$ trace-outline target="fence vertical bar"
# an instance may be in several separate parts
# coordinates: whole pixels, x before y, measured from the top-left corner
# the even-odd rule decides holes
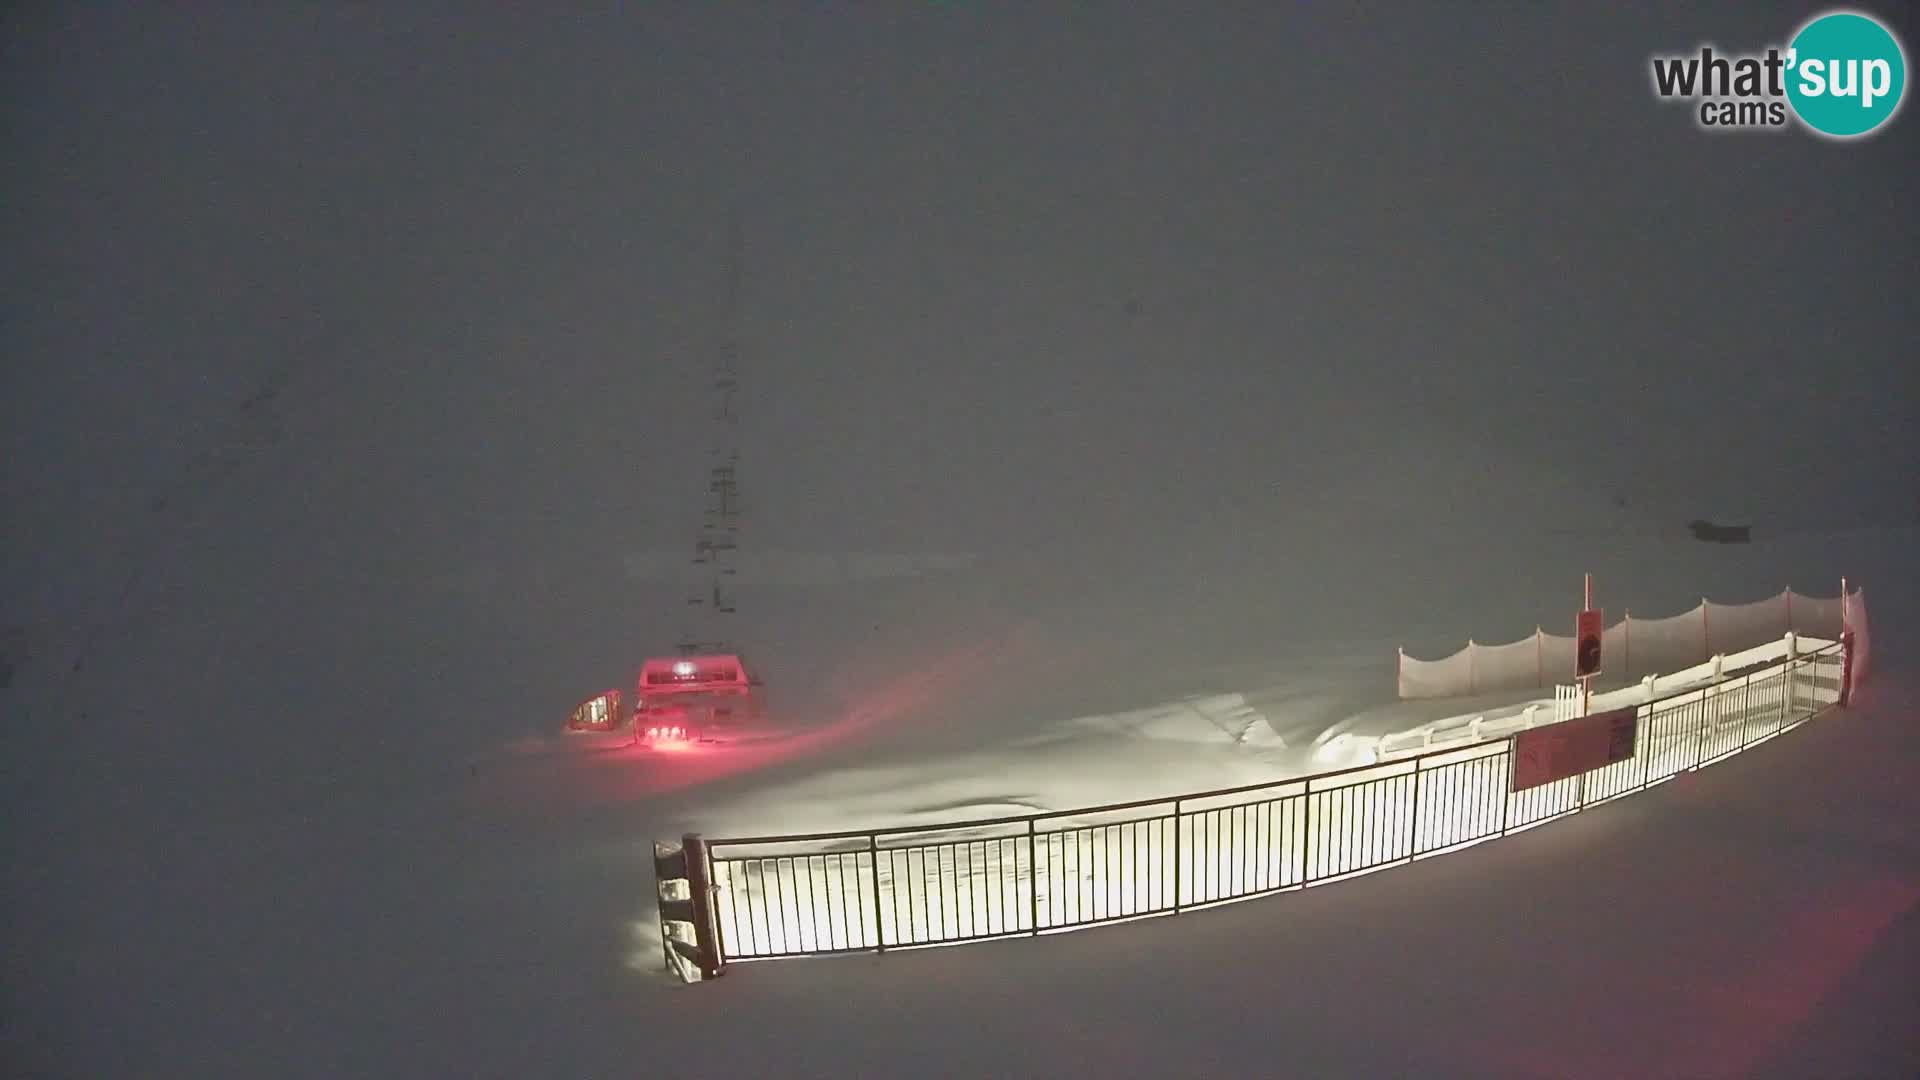
[[[1721,684],[1714,683],[1702,692],[1700,703],[1700,735],[1696,743],[1696,753],[1694,761],[1688,769],[1697,769],[1704,759],[1709,733],[1715,725],[1720,711]]]
[[[868,834],[875,919],[875,947],[877,952],[884,952],[886,945],[885,941],[881,894],[877,839],[876,834]]]
[[[935,859],[934,876],[935,888],[934,897],[937,916],[939,921],[938,936],[935,940],[943,939],[946,931],[946,901],[945,852],[950,848],[946,845],[935,845],[932,851]]]
[[[1029,860],[1030,928],[1032,935],[1037,936],[1040,928],[1038,913],[1038,868],[1036,850],[1036,837],[1035,820],[1030,817],[1027,822],[1027,832]]]
[[[1510,801],[1514,766],[1517,755],[1515,736],[1509,736],[1506,741],[1507,747],[1507,766],[1505,780],[1501,787],[1501,802],[1500,835],[1506,835],[1508,827]]]
[[[1777,681],[1777,690],[1780,696],[1778,707],[1775,711],[1775,726],[1774,731],[1778,731],[1782,724],[1786,706],[1792,695],[1793,689],[1791,676],[1793,663],[1790,659],[1786,672]]]
[[[1422,760],[1416,759],[1410,778],[1413,787],[1409,817],[1409,842],[1407,858],[1411,862],[1417,851],[1418,830],[1417,826],[1420,807],[1420,783]]]
[[[1174,838],[1174,852],[1173,912],[1178,913],[1182,906],[1182,885],[1184,878],[1184,865],[1182,859],[1181,826],[1181,801],[1177,799],[1174,802],[1173,828]]]

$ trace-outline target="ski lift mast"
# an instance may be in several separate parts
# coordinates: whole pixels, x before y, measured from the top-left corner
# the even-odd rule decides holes
[[[713,434],[709,452],[705,507],[694,553],[695,578],[687,598],[687,630],[677,646],[682,654],[733,652],[727,628],[736,609],[732,589],[740,524],[738,416],[734,403],[739,387],[738,311],[742,269],[742,234],[737,214],[729,215],[724,307],[721,314],[721,333],[711,385]]]

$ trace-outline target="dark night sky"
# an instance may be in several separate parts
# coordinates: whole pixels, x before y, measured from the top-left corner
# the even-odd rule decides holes
[[[1724,514],[1787,530],[1915,520],[1916,126],[1910,115],[1865,144],[1836,145],[1799,133],[1711,137],[1649,93],[1649,53],[1775,43],[1807,13],[1750,5],[1119,5],[900,3],[508,12],[457,5],[16,8],[0,56],[6,138],[4,478],[10,513],[5,597],[27,623],[112,619],[131,566],[146,566],[142,590],[196,592],[195,557],[295,608],[340,582],[415,581],[477,565],[544,566],[582,592],[618,575],[622,551],[683,546],[696,518],[705,368],[719,327],[727,214],[737,211],[745,234],[746,456],[753,543],[789,550],[951,551],[1010,559],[1078,588],[1099,580],[1280,562],[1299,578],[1375,579],[1406,539],[1463,558],[1496,513],[1535,523],[1623,497],[1634,528]]]

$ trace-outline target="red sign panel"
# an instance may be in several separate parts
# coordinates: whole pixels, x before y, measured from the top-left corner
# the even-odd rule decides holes
[[[1603,634],[1603,612],[1599,609],[1588,609],[1579,613],[1576,629],[1576,678],[1592,677],[1600,672]]]
[[[1515,736],[1513,776],[1510,791],[1518,792],[1578,775],[1632,758],[1635,754],[1637,735],[1637,713],[1633,706],[1520,732]]]

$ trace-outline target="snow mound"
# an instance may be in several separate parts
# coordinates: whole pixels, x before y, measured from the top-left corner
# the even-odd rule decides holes
[[[1190,697],[1148,708],[1115,714],[1075,718],[1061,726],[1072,738],[1101,733],[1158,741],[1207,744],[1221,743],[1277,749],[1286,747],[1285,740],[1275,732],[1262,712],[1252,706],[1242,693]]]

